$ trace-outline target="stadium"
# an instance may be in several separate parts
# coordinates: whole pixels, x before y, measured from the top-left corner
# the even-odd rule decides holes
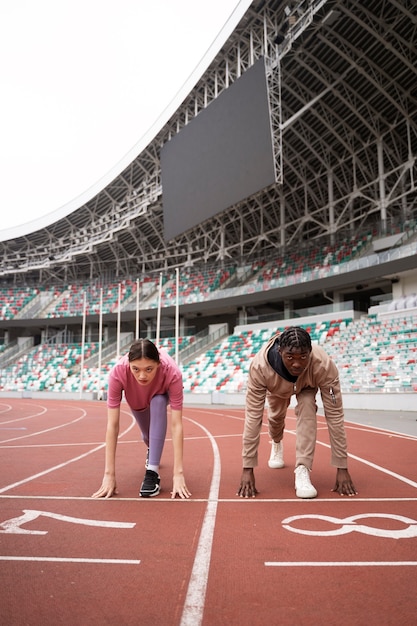
[[[111,182],[75,210],[40,229],[1,240],[0,295],[0,396],[105,398],[107,371],[135,337],[149,337],[175,355],[183,370],[187,402],[195,404],[243,404],[248,363],[261,344],[277,331],[295,323],[308,329],[314,341],[322,344],[339,366],[346,407],[414,410],[417,387],[417,89],[415,85],[417,10],[414,0],[347,0],[302,0],[298,1],[256,0],[249,4],[198,81],[154,137]]]
[[[102,185],[36,223],[0,232],[0,414],[2,470],[0,536],[2,625],[253,626],[264,624],[353,626],[415,624],[417,381],[417,47],[417,5],[415,0],[239,0],[195,79],[123,162],[118,163]],[[276,333],[296,324],[309,332],[291,328],[280,339],[279,351],[265,348]],[[136,338],[150,338],[130,348],[134,358],[121,360]],[[158,381],[157,368],[168,382],[165,389]],[[114,2],[104,9],[114,16]]]

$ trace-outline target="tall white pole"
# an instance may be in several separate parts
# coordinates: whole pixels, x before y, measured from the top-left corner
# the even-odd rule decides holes
[[[82,331],[82,338],[81,353],[80,376],[80,400],[82,397],[83,388],[84,372],[84,362],[85,342],[86,320],[86,294],[84,290],[83,297],[83,308]]]
[[[121,357],[120,356],[120,329],[121,307],[121,285],[119,282],[118,289],[118,304],[117,325],[117,358]]]
[[[179,359],[179,269],[177,266],[176,271],[176,303],[175,326],[175,360],[178,365]]]
[[[162,289],[162,272],[160,273],[159,284],[159,292],[158,301],[157,318],[156,339],[155,344],[156,342],[157,347],[159,347],[160,337],[160,333],[161,311]]]
[[[99,343],[98,358],[98,374],[99,388],[98,390],[100,400],[101,398],[101,377],[102,355],[102,331],[103,299],[103,288],[100,288],[99,314],[99,330],[98,339]]]
[[[139,319],[139,307],[140,299],[139,295],[140,285],[139,277],[136,282],[137,287],[136,294],[136,328],[135,339],[139,339],[140,328]]]

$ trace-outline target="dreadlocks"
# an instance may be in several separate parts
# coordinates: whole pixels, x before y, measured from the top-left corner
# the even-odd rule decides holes
[[[308,332],[304,329],[300,327],[296,326],[292,326],[285,329],[280,335],[278,339],[280,348],[288,348],[290,351],[296,349],[306,350],[311,351],[312,349],[311,338]]]

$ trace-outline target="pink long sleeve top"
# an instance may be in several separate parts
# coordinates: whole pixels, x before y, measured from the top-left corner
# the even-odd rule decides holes
[[[139,385],[132,373],[131,373],[127,354],[118,361],[111,370],[109,374],[107,404],[108,408],[116,408],[120,406],[124,392],[125,399],[129,406],[133,410],[143,410],[149,407],[151,399],[156,395],[164,394],[168,394],[170,407],[175,410],[181,410],[183,405],[183,384],[181,371],[173,358],[168,355],[165,351],[160,350],[160,363],[155,377],[150,384],[145,386]]]

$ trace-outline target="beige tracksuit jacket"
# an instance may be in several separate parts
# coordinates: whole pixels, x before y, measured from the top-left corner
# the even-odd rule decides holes
[[[258,466],[258,450],[265,404],[268,400],[268,425],[270,437],[277,442],[283,438],[286,412],[292,395],[296,395],[297,405],[295,411],[297,416],[296,437],[296,466],[302,464],[311,469],[314,457],[317,429],[317,414],[316,395],[320,389],[331,446],[331,465],[340,468],[347,468],[347,447],[344,423],[344,416],[338,371],[334,362],[320,346],[314,345],[307,368],[298,378],[296,383],[289,382],[277,374],[268,362],[267,356],[278,335],[275,335],[255,356],[250,364],[246,396],[246,412],[243,439],[243,467],[249,468]]]

